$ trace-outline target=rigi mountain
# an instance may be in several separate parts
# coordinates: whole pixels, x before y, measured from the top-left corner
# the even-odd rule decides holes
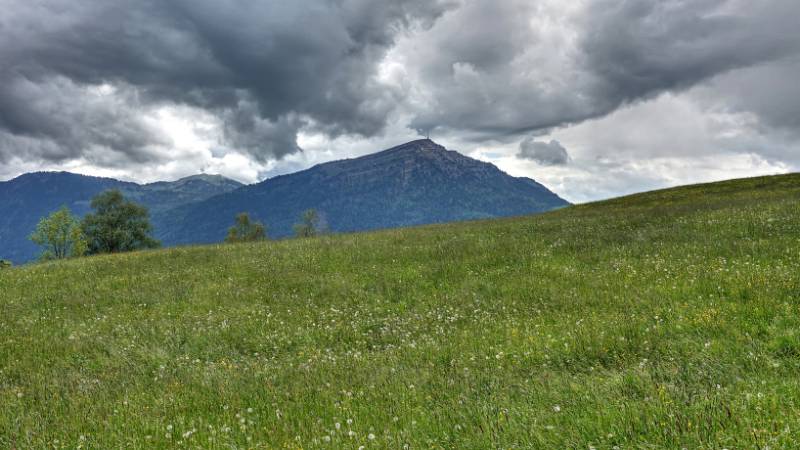
[[[305,209],[316,208],[331,231],[348,232],[538,213],[569,205],[566,201],[532,179],[512,177],[491,164],[472,159],[426,139],[411,142],[377,153],[358,158],[325,163],[297,173],[277,177],[181,208],[163,234],[163,239],[170,244],[207,243],[220,241],[236,213],[247,212],[267,225],[271,237],[280,238],[292,235],[292,226]]]
[[[0,257],[19,263],[34,259],[39,249],[27,240],[40,218],[66,204],[77,215],[88,213],[90,198],[105,190],[115,188],[150,209],[156,236],[166,245],[213,243],[223,239],[236,214],[246,212],[267,226],[270,237],[281,238],[291,235],[293,225],[305,209],[317,209],[329,230],[336,232],[349,232],[476,219],[534,214],[566,206],[567,202],[533,179],[512,177],[491,164],[472,159],[426,139],[411,142],[380,152],[357,158],[324,163],[297,173],[275,177],[256,184],[247,186],[220,176],[199,175],[172,182],[162,182],[142,185],[105,178],[90,177],[68,173],[31,173],[0,184]]]

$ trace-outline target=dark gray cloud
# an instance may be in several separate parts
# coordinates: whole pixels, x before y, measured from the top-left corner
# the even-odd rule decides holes
[[[734,72],[723,74],[698,91],[697,96],[704,102],[717,109],[727,109],[732,111],[753,113],[759,118],[763,126],[782,130],[800,136],[800,85],[797,81],[800,76],[800,55],[792,58],[786,58],[770,64],[758,65]]]
[[[800,54],[800,35],[796,31],[800,3],[794,0],[770,0],[757,3],[725,0],[698,0],[689,2],[681,0],[598,0],[587,10],[582,48],[587,69],[597,75],[590,94],[603,100],[613,109],[621,103],[648,98],[665,91],[683,89],[714,76],[736,69],[751,67]]]
[[[152,150],[154,145],[168,145],[169,141],[160,128],[144,119],[140,113],[144,107],[135,92],[127,88],[97,87],[80,86],[65,77],[50,77],[37,83],[24,78],[11,78],[0,89],[0,103],[2,107],[2,122],[5,129],[0,129],[0,162],[8,161],[13,156],[57,162],[83,157],[89,161],[104,166],[118,166],[130,163],[157,159],[159,155]]]
[[[504,134],[512,135],[563,126],[606,115],[623,105],[653,98],[661,93],[681,91],[733,70],[767,64],[800,54],[800,33],[796,33],[796,19],[800,14],[800,3],[795,0],[765,0],[755,5],[751,2],[718,0],[596,0],[587,2],[585,8],[568,15],[554,18],[563,6],[547,8],[548,2],[472,0],[438,22],[425,36],[426,48],[420,51],[410,45],[407,61],[416,61],[419,68],[412,70],[413,82],[426,86],[425,99],[415,102],[426,106],[418,110],[412,125],[421,130],[438,128],[473,134],[476,140]],[[567,22],[567,29],[552,25]]]
[[[189,105],[215,112],[225,123],[225,135],[232,145],[240,146],[262,159],[275,158],[297,151],[296,134],[301,126],[323,129],[327,134],[356,133],[367,135],[379,132],[396,100],[390,88],[376,80],[378,65],[397,34],[407,27],[430,25],[448,6],[444,0],[306,0],[253,2],[240,0],[143,0],[138,2],[49,0],[25,2],[0,1],[0,128],[5,140],[40,140],[42,148],[65,147],[54,156],[43,150],[35,156],[47,159],[72,157],[80,148],[107,147],[132,157],[146,157],[147,147],[163,143],[161,136],[146,129],[138,117],[143,109],[172,104]],[[120,88],[124,93],[121,105],[110,105],[120,98],[84,102],[83,90],[106,84]],[[74,130],[89,125],[91,130]]]
[[[570,159],[568,152],[558,141],[554,140],[547,142],[538,141],[532,137],[528,137],[520,143],[520,147],[517,156],[518,158],[531,160],[543,165],[551,166],[564,165],[568,163]]]
[[[130,3],[119,0],[0,0],[0,164],[5,174],[13,161],[60,163],[81,160],[93,167],[122,168],[170,160],[171,135],[156,118],[166,107],[215,119],[220,135],[212,150],[215,164],[228,152],[247,155],[255,170],[282,170],[271,165],[273,161],[298,155],[300,132],[332,139],[362,136],[378,143],[388,123],[391,129],[437,130],[435,135],[467,142],[515,143],[526,136],[539,136],[595,119],[668,93],[687,93],[715,112],[753,116],[748,139],[724,143],[740,152],[756,152],[784,162],[800,141],[800,92],[794,80],[800,78],[800,33],[795,32],[800,3],[796,0],[588,0],[582,3],[547,0],[145,0]],[[530,138],[520,148],[518,156],[561,166],[565,149]],[[604,152],[638,153],[643,158],[663,154],[663,144]],[[592,149],[567,142],[575,160]],[[609,134],[637,134],[623,127]]]

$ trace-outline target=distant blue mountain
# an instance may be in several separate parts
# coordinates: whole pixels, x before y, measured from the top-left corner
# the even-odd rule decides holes
[[[242,184],[220,176],[198,175],[171,182],[161,182],[143,185],[106,178],[93,177],[63,172],[40,172],[26,174],[6,182],[0,182],[0,257],[19,263],[30,261],[38,255],[40,249],[27,239],[40,219],[63,206],[68,206],[75,214],[82,216],[89,212],[91,198],[107,189],[119,189],[129,198],[148,207],[155,222],[167,212],[180,206],[204,200],[239,188]]]
[[[293,174],[280,176],[193,204],[180,207],[162,234],[162,239],[170,244],[208,243],[221,241],[237,212],[247,212],[267,225],[269,236],[277,238],[289,236],[302,211],[311,208],[318,210],[332,231],[349,232],[476,219],[532,214],[567,206],[567,202],[534,180],[509,176],[495,166],[446,149],[430,140],[419,140],[377,153],[358,158],[327,163]]]
[[[31,173],[0,184],[0,257],[20,263],[32,260],[39,251],[27,238],[40,218],[66,204],[77,215],[88,213],[90,198],[105,190],[115,188],[124,192],[126,196],[149,207],[157,238],[167,245],[210,243],[222,241],[237,212],[248,212],[267,226],[270,237],[280,238],[292,235],[292,226],[304,210],[313,208],[318,211],[331,231],[348,232],[540,213],[568,205],[566,201],[532,179],[512,177],[491,164],[476,160],[446,149],[430,140],[419,140],[363,157],[326,163],[293,174],[275,177],[254,185],[245,186],[220,176],[199,175],[172,182],[162,182],[144,185],[67,173]]]

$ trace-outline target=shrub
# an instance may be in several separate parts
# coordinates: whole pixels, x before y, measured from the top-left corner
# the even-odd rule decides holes
[[[57,259],[63,259],[83,256],[87,250],[86,240],[82,232],[79,220],[65,206],[40,220],[34,232],[29,239],[42,248],[41,260]]]
[[[233,225],[229,230],[225,242],[231,243],[242,242],[250,242],[259,241],[267,239],[266,228],[261,222],[252,222],[248,213],[241,213],[236,216],[234,227]]]
[[[119,190],[111,190],[100,194],[93,199],[91,203],[94,213],[87,215],[81,225],[88,242],[88,250],[90,254],[113,253],[125,252],[160,247],[160,242],[151,236],[152,229],[147,208],[127,200]]]
[[[323,221],[319,213],[315,209],[310,209],[303,212],[300,218],[300,223],[294,225],[294,231],[296,236],[301,238],[312,237],[322,234],[325,228]]]

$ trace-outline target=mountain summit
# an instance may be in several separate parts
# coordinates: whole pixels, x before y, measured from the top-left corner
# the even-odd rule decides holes
[[[425,138],[362,157],[325,163],[297,173],[275,177],[254,185],[247,186],[220,176],[197,175],[170,182],[159,182],[143,185],[104,178],[91,177],[63,172],[27,174],[0,184],[0,256],[20,263],[34,259],[38,249],[27,239],[40,219],[65,204],[77,215],[88,213],[90,198],[107,189],[120,189],[127,197],[148,207],[151,214],[155,236],[167,245],[221,242],[237,213],[246,212],[266,224],[271,238],[290,237],[294,225],[303,211],[313,208],[318,211],[331,232],[349,232],[476,219],[533,214],[565,206],[569,204],[533,179],[511,177],[493,165],[470,158]]]
[[[183,208],[175,216],[183,219],[170,225],[160,237],[168,244],[206,243],[220,241],[237,212],[247,212],[265,223],[272,237],[291,236],[293,225],[304,210],[311,208],[318,210],[332,231],[349,232],[476,219],[521,215],[543,212],[568,205],[565,201],[534,180],[509,176],[493,165],[450,151],[430,140],[425,139],[407,143],[387,150],[357,158],[324,163],[297,173],[275,177]]]

